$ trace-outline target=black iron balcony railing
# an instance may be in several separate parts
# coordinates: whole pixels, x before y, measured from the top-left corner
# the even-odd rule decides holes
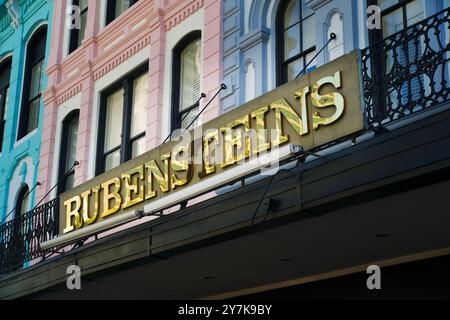
[[[374,43],[362,51],[362,65],[364,94],[367,120],[371,128],[379,127],[387,123],[399,120],[405,117],[439,105],[450,100],[450,67],[449,63],[450,55],[450,7],[443,11],[390,36],[379,42]]]
[[[41,242],[53,239],[58,235],[59,228],[58,221],[59,199],[55,199],[0,226],[0,274],[4,274],[12,272],[22,268],[27,263],[42,257],[47,253],[40,250],[39,245]]]
[[[375,129],[388,123],[400,120],[408,116],[437,106],[450,100],[450,64],[450,8],[447,9],[362,50],[361,60],[363,76],[363,85],[366,117],[370,129]],[[25,264],[40,258],[45,258],[47,253],[39,250],[39,243],[58,237],[58,212],[59,200],[56,199],[26,214],[0,226],[0,274],[10,273],[22,268]]]

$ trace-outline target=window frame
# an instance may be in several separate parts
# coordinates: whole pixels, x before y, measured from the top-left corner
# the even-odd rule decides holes
[[[10,78],[12,66],[12,57],[6,57],[0,64],[0,70],[3,68],[9,68],[9,74],[5,76],[4,83],[0,83],[0,154],[3,150],[3,146],[4,132],[6,128],[6,121],[7,101],[6,97],[8,92],[9,95],[10,82]]]
[[[80,45],[78,45],[78,44],[81,28],[79,29],[71,29],[69,33],[69,44],[68,53],[69,55],[80,47],[84,39],[81,40]],[[88,15],[89,6],[88,4],[85,8],[80,11],[80,24],[81,22],[81,16],[84,14]],[[80,0],[72,0],[72,5],[75,6],[79,6],[79,4]],[[87,17],[86,19],[86,25],[84,26],[86,29],[87,23]]]
[[[36,30],[30,39],[27,44],[26,61],[22,93],[22,99],[18,132],[17,141],[19,141],[33,131],[39,126],[39,115],[40,111],[42,94],[41,81],[45,73],[44,69],[45,65],[48,31],[48,25],[43,25]],[[39,79],[39,93],[34,97],[30,97],[32,70],[38,63],[42,63],[41,73]],[[30,130],[29,125],[30,107],[32,103],[36,101],[39,101],[39,106],[38,111],[36,128]],[[33,56],[30,47],[32,47],[43,37],[43,53],[37,56]]]
[[[96,159],[96,176],[105,172],[106,158],[109,155],[120,150],[120,165],[132,159],[132,147],[134,142],[146,136],[146,131],[144,131],[135,136],[131,137],[133,102],[133,84],[135,80],[147,73],[148,76],[148,60],[147,62],[138,67],[101,92],[100,97],[99,123],[98,128],[98,139]],[[124,91],[124,97],[122,109],[122,123],[121,142],[119,146],[107,151],[104,150],[105,146],[107,106],[107,98],[122,88]]]
[[[105,23],[106,27],[108,25],[120,16],[116,16],[115,7],[116,9],[116,4],[117,0],[107,0],[106,5],[106,19]],[[130,0],[130,3],[128,9],[130,8],[140,0]]]
[[[182,128],[182,121],[183,115],[189,113],[194,109],[198,107],[193,105],[181,111],[180,112],[181,85],[181,59],[183,51],[193,43],[200,40],[201,50],[203,49],[202,37],[202,33],[200,30],[196,30],[189,33],[182,38],[175,46],[172,51],[172,92],[171,97],[172,101],[171,106],[171,132],[178,129]]]
[[[284,28],[284,16],[291,1],[282,1],[279,5],[277,9],[275,26],[276,30],[276,71],[276,82],[278,87],[288,82],[288,65],[293,62],[299,59],[303,59],[303,69],[307,64],[307,58],[309,54],[315,52],[316,48],[316,45],[310,48],[304,50],[303,45],[303,22],[308,18],[315,15],[315,13],[303,18],[303,7],[302,0],[297,0],[301,2],[299,6],[300,42],[300,52],[296,55],[286,60],[285,59],[285,31],[288,30]]]
[[[66,163],[68,154],[67,149],[62,146],[68,145],[69,135],[69,125],[76,119],[78,119],[78,126],[79,124],[80,109],[77,109],[72,111],[66,116],[62,122],[62,126],[60,148],[60,152],[58,174],[58,185],[57,194],[59,195],[67,191],[66,186],[67,177],[70,175],[75,174],[75,167],[69,172],[65,172]]]
[[[402,9],[402,17],[403,29],[406,29],[408,27],[407,20],[408,20],[407,13],[407,8],[406,8],[409,3],[415,0],[399,0],[399,2],[387,8],[383,9],[380,13],[380,18],[382,22],[384,17],[384,16],[388,15],[399,9]],[[383,26],[381,23],[381,29],[373,29],[369,30],[369,46],[378,43],[384,39],[383,32]],[[367,6],[375,5],[379,7],[379,0],[367,0]]]

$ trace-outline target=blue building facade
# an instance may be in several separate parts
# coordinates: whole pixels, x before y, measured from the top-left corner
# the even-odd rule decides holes
[[[53,0],[2,0],[0,4],[0,70],[2,78],[6,79],[1,92],[1,108],[2,124],[0,134],[1,138],[0,169],[0,219],[1,223],[9,221],[20,214],[31,210],[39,200],[35,198],[40,151],[42,128],[44,119],[43,94],[47,86],[46,65],[50,50],[51,15],[53,4]]]
[[[300,0],[296,1],[282,0],[224,0],[223,19],[223,70],[224,80],[228,87],[227,91],[222,95],[222,113],[232,109],[275,88],[286,81],[280,80],[280,61],[285,57],[280,57],[286,47],[301,55],[301,50],[305,51],[306,57],[305,62],[297,65],[296,71],[303,70],[308,64],[307,70],[318,67],[356,49],[362,49],[370,45],[370,37],[367,25],[367,18],[372,12],[369,7],[376,4],[380,10],[380,21],[383,37],[389,35],[449,7],[450,0]],[[296,20],[284,23],[279,21],[283,14],[290,15],[290,19],[298,19],[301,26],[297,28]],[[321,52],[328,40],[332,32],[338,37]],[[300,30],[301,35],[296,35],[291,31]],[[307,48],[302,48],[306,41],[310,43]],[[296,40],[301,44],[287,43]],[[290,52],[286,52],[286,58],[290,58]],[[282,39],[285,32],[288,39]],[[314,61],[309,60],[318,54]],[[299,13],[291,13],[297,9]]]

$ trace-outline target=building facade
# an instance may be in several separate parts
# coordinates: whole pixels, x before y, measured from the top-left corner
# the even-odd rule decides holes
[[[55,5],[54,14],[55,31],[52,35],[52,49],[48,67],[49,87],[44,95],[45,117],[39,171],[39,180],[43,185],[38,191],[39,196],[45,196],[59,180],[62,184],[47,196],[50,200],[69,188],[84,182],[159,145],[179,125],[177,116],[197,100],[202,92],[211,97],[220,87],[221,31],[221,1],[159,1],[141,0],[132,2],[124,1],[83,1],[79,3],[82,15],[80,29],[70,29],[67,24],[67,16],[60,12],[74,13],[71,1],[61,1]],[[182,71],[180,66],[176,71],[174,67],[184,56],[194,65],[184,72],[189,75],[184,81],[191,87],[184,91],[172,84]],[[201,121],[206,121],[219,115],[219,102],[215,101],[202,116]],[[181,106],[174,106],[171,98],[175,93],[179,96],[178,100],[183,102]],[[64,178],[65,172],[74,169],[68,178]],[[114,108],[114,115],[107,112],[108,108]],[[121,121],[131,116],[129,124]],[[80,163],[73,168],[74,160]]]
[[[50,51],[50,41],[52,12],[53,1],[1,1],[0,8],[1,29],[0,34],[0,69],[2,80],[1,90],[0,159],[0,214],[1,224],[11,220],[32,209],[41,200],[36,197],[40,156],[41,137],[44,120],[44,109],[42,95],[47,87],[47,75],[45,71]]]
[[[370,43],[369,29],[367,28],[368,6],[377,5],[384,13],[382,19],[384,38],[444,9],[449,5],[448,0],[416,1],[406,4],[405,10],[412,14],[403,19],[399,5],[402,1],[378,1],[350,0],[341,1],[319,0],[306,0],[289,4],[285,1],[277,0],[255,0],[249,1],[225,0],[223,20],[223,68],[225,82],[229,87],[222,97],[222,107],[224,111],[234,108],[277,87],[296,76],[306,67],[306,71],[312,70],[356,49],[366,48]],[[338,37],[321,51],[327,42],[332,32]],[[286,41],[295,41],[291,46],[284,50]],[[289,76],[285,75],[284,65],[289,65]],[[287,20],[291,21],[286,25],[282,24]]]
[[[54,2],[47,88],[42,94],[44,109],[37,180],[36,199],[44,198],[47,204],[0,229],[0,298],[148,298],[152,299],[245,298],[449,298],[450,234],[449,200],[450,178],[450,0],[135,0],[69,0]],[[170,151],[174,129],[212,128],[201,144],[201,171],[177,162]],[[261,174],[261,167],[246,162],[250,149],[260,160],[266,151],[284,144],[281,170],[269,177]],[[68,266],[79,266],[84,278],[83,290],[65,290]],[[366,285],[368,269],[375,266],[384,270],[383,291],[370,291]],[[224,136],[226,161],[220,165],[210,163],[210,148]],[[268,128],[272,122],[270,137],[256,134],[256,150],[244,134],[252,128]],[[28,221],[39,221],[34,229]]]

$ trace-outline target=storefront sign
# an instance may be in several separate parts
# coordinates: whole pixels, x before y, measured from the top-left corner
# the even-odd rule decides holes
[[[195,185],[226,173],[230,169],[275,151],[287,144],[299,145],[308,150],[356,133],[364,129],[364,119],[362,109],[361,82],[357,52],[353,52],[313,71],[211,121],[177,141],[169,142],[98,177],[63,194],[61,198],[60,233],[66,234],[100,223],[131,209],[140,210],[150,203],[171,195],[176,198],[177,192],[184,189],[184,193]]]

